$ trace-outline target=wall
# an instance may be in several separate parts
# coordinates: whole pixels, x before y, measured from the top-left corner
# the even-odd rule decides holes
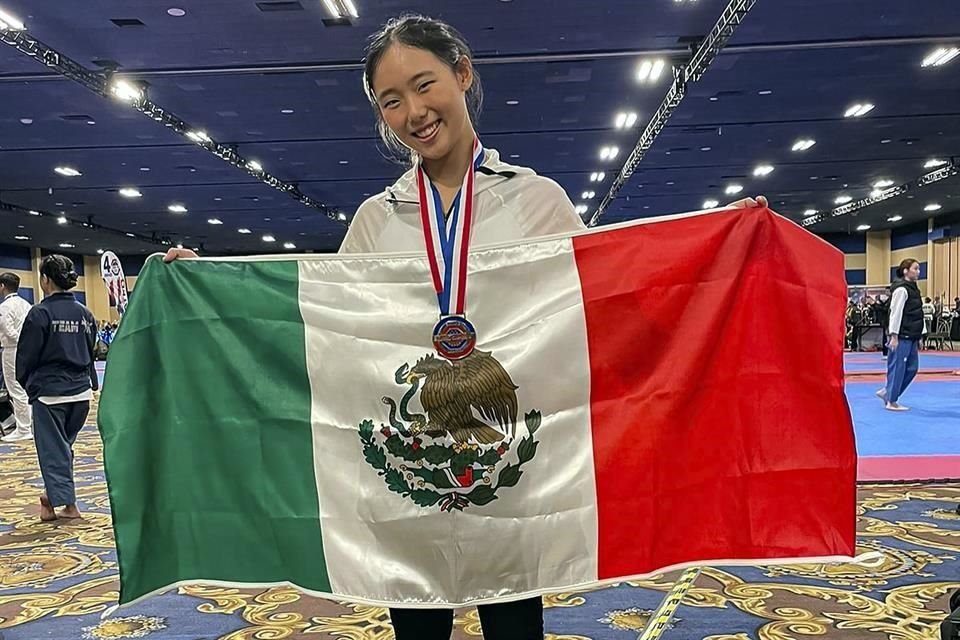
[[[0,245],[0,272],[12,272],[19,276],[21,281],[20,295],[31,302],[38,301],[41,296],[33,270],[33,259],[31,250],[27,247]]]
[[[862,285],[867,284],[866,276],[867,258],[867,244],[865,235],[861,233],[853,234],[835,233],[837,234],[824,234],[820,236],[845,254],[845,272],[848,285]]]
[[[892,229],[890,235],[889,271],[887,275],[891,281],[897,278],[896,271],[901,261],[910,258],[920,261],[921,276],[918,284],[923,295],[927,295],[929,261],[928,236],[929,222],[925,220],[917,223]]]

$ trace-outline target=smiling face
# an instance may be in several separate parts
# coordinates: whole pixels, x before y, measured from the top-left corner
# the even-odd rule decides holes
[[[466,101],[466,93],[473,83],[473,71],[469,58],[462,58],[455,70],[429,51],[394,43],[383,55],[372,77],[372,89],[382,116],[389,127],[405,145],[427,160],[442,160],[467,137],[471,142],[474,136]]]

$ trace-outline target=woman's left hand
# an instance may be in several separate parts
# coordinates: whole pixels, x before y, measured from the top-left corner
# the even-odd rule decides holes
[[[765,196],[759,194],[756,199],[748,197],[729,204],[727,207],[742,208],[768,207],[768,202]]]

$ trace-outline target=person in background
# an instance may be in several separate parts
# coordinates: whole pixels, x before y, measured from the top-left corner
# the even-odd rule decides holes
[[[921,339],[921,348],[925,348],[925,336],[934,331],[935,321],[935,308],[930,297],[925,297],[922,308],[924,327],[924,338]]]
[[[71,260],[61,254],[44,257],[40,265],[40,286],[47,297],[27,314],[19,340],[16,363],[16,379],[26,390],[32,404],[35,440],[45,492],[41,497],[40,517],[42,521],[79,518],[73,476],[73,445],[88,415],[92,391],[99,388],[93,359],[96,339],[96,322],[93,314],[68,291],[77,285],[78,277]],[[58,514],[54,509],[61,506],[66,507]]]
[[[32,305],[18,294],[21,279],[14,273],[7,272],[0,275],[0,332],[0,347],[2,347],[2,364],[3,378],[13,409],[16,425],[16,430],[1,439],[4,443],[33,439],[31,410],[27,394],[16,378],[17,346],[24,321]]]
[[[897,269],[898,280],[892,284],[889,327],[889,352],[887,364],[887,386],[877,391],[876,395],[884,401],[886,409],[892,411],[907,411],[907,407],[898,404],[899,399],[917,373],[919,368],[918,345],[924,333],[923,303],[917,281],[920,275],[920,263],[914,259],[905,259]]]

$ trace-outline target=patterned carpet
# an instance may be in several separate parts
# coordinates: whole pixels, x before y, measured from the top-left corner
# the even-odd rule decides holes
[[[117,600],[117,566],[102,466],[102,449],[95,429],[87,427],[77,443],[78,495],[86,520],[70,524],[42,524],[36,517],[41,485],[32,442],[0,446],[0,631],[6,640],[146,638],[150,640],[389,640],[393,635],[384,609],[306,598],[293,589],[243,590],[206,586],[185,587],[154,598],[101,622],[100,614]],[[715,568],[705,570],[678,611],[674,624],[663,637],[678,640],[782,640],[814,636],[859,639],[930,640],[946,611],[948,594],[960,586],[960,517],[954,512],[960,502],[960,484],[945,485],[867,486],[860,489],[860,550],[883,552],[883,564],[870,570],[851,566],[815,566]],[[549,640],[627,640],[636,638],[651,610],[656,607],[675,576],[668,576],[581,593],[556,594],[546,599],[546,624]],[[481,633],[475,610],[458,612],[454,639],[477,638]]]

